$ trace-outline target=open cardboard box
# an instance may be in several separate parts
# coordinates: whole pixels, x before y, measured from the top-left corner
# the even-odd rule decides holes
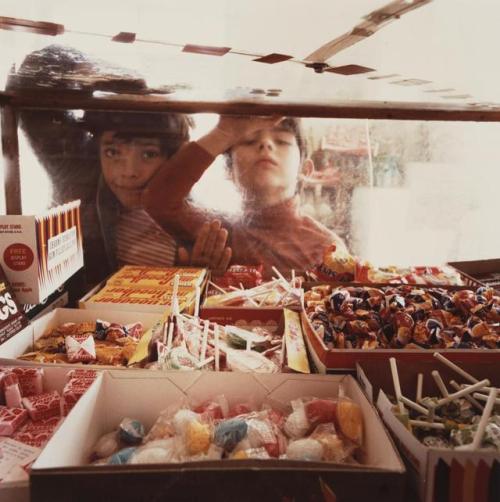
[[[42,317],[37,319],[16,335],[0,346],[0,361],[16,359],[25,353],[33,350],[33,345],[35,341],[48,331],[62,324],[69,322],[79,323],[93,321],[99,319],[122,324],[134,323],[139,321],[142,322],[144,332],[153,325],[159,318],[159,314],[132,312],[127,312],[120,310],[111,310],[103,309],[89,310],[62,308],[56,308]],[[37,363],[30,361],[19,360],[15,363],[20,365],[47,366],[60,366],[67,367],[71,365],[63,363]],[[83,366],[95,369],[104,369],[103,365],[87,364]],[[83,365],[79,364],[77,366],[81,367]]]
[[[356,364],[369,360],[376,360],[379,364],[383,364],[391,357],[395,357],[402,361],[409,362],[433,361],[433,352],[440,352],[447,358],[457,363],[468,362],[475,362],[490,363],[500,365],[500,349],[375,349],[371,350],[355,349],[332,349],[327,347],[322,338],[315,330],[305,312],[301,312],[301,319],[304,336],[312,360],[319,373],[326,373],[330,371],[355,370]]]
[[[228,325],[232,325],[240,327],[244,329],[251,329],[255,327],[263,327],[284,337],[285,333],[285,316],[283,308],[268,308],[264,309],[248,308],[239,308],[213,307],[200,309],[200,317],[217,323],[223,326]],[[285,347],[285,363],[281,371],[286,372],[310,373],[310,366],[307,351],[301,326],[300,321],[296,323],[295,333],[289,329],[287,334],[290,338],[286,340]],[[299,339],[295,342],[290,341],[295,335]],[[296,315],[295,311],[291,315]]]
[[[398,420],[392,411],[392,404],[386,395],[394,395],[394,391],[389,362],[382,368],[379,361],[366,360],[358,364],[357,373],[359,381],[369,400],[377,403],[377,407],[386,425],[392,434],[406,461],[412,482],[419,494],[422,501],[472,500],[479,501],[496,500],[492,490],[498,490],[500,479],[500,453],[486,450],[470,452],[431,448],[425,446]],[[419,372],[424,374],[423,395],[440,395],[431,374],[431,370],[438,370],[447,386],[450,379],[454,379],[459,383],[463,382],[463,378],[437,360],[418,362],[405,360],[403,365],[401,359],[397,357],[402,394],[411,399],[415,398],[417,376]],[[498,363],[488,363],[466,362],[459,366],[479,379],[489,378],[493,385],[500,386],[500,367]],[[496,488],[493,487],[493,477],[497,477]]]
[[[475,288],[484,285],[495,288],[500,291],[500,258],[494,259],[453,262],[449,262],[448,264],[456,269],[460,274],[464,282],[469,286]]]
[[[33,467],[31,481],[33,502],[50,500],[54,502],[73,501],[77,493],[95,501],[168,500],[281,500],[285,497],[303,500],[321,500],[329,492],[335,493],[338,501],[352,501],[367,498],[390,501],[401,500],[405,470],[385,429],[353,377],[347,376],[296,375],[292,374],[257,375],[237,373],[215,373],[189,372],[159,373],[138,370],[134,372],[106,371],[98,385],[94,385],[78,402]],[[187,397],[195,402],[202,402],[223,393],[231,405],[251,398],[259,405],[266,397],[285,402],[302,396],[337,397],[340,388],[362,407],[365,427],[365,465],[354,465],[274,460],[228,460],[172,464],[95,466],[87,465],[92,447],[101,435],[112,430],[126,416],[140,419],[148,430],[164,408]]]
[[[8,481],[0,482],[0,499],[3,502],[29,502],[30,498],[29,483],[28,479],[23,481]],[[61,394],[67,381],[67,373],[74,368],[67,366],[65,367],[50,367],[44,368],[43,385],[44,392],[56,390]],[[14,364],[6,364],[2,362],[0,366],[4,367],[11,366],[15,367],[20,365]],[[100,378],[99,372],[96,380]]]

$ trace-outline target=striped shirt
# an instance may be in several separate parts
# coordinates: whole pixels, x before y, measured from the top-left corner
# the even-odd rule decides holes
[[[174,265],[176,254],[176,241],[168,234],[142,209],[135,209],[122,214],[118,223],[116,235],[116,254],[119,265],[127,264],[170,267]]]

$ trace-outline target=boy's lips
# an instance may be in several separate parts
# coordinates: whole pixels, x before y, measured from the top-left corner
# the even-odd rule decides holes
[[[262,157],[258,159],[256,163],[258,165],[265,164],[269,164],[275,166],[277,165],[277,161],[270,157]]]

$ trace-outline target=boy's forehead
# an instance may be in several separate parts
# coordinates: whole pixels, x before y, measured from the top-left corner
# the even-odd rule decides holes
[[[101,144],[131,143],[132,142],[144,146],[153,145],[158,146],[160,143],[160,139],[156,137],[149,137],[144,135],[139,132],[138,133],[130,132],[125,133],[120,131],[104,131],[101,136]]]

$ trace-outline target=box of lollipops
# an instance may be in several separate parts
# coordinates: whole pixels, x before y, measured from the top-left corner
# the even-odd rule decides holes
[[[358,365],[358,378],[368,397],[376,401],[380,413],[404,457],[413,481],[422,501],[432,502],[463,500],[473,500],[477,502],[498,500],[500,492],[500,401],[499,397],[500,373],[498,363],[488,362],[454,363],[440,353],[435,353],[433,360],[414,363],[393,358],[383,365],[376,361],[365,360]]]
[[[34,502],[50,499],[55,502],[73,500],[76,492],[94,500],[235,500],[333,500],[352,501],[367,498],[390,501],[402,499],[405,473],[404,466],[379,418],[353,377],[336,375],[256,374],[188,371],[182,372],[121,371],[107,370],[98,386],[93,386],[78,402],[33,466],[31,477],[31,497]]]

